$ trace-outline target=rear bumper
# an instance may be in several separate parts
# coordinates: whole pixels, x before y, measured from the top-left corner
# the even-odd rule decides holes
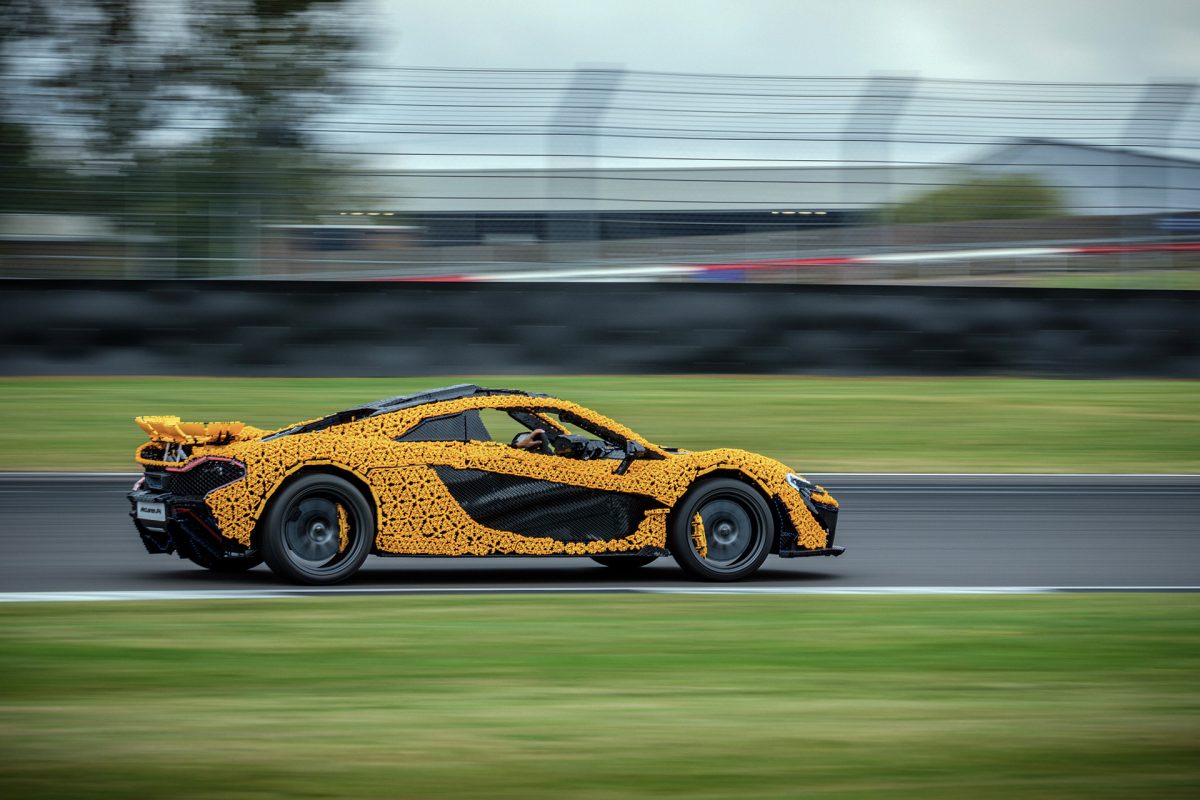
[[[250,551],[247,547],[223,536],[208,507],[201,498],[137,489],[126,495],[131,504],[130,516],[145,548],[150,553],[175,553],[184,558],[202,555],[218,558],[243,555]],[[154,520],[138,518],[138,503],[163,504],[165,511],[164,520]]]

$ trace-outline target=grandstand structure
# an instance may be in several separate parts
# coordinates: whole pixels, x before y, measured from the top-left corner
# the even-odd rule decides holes
[[[363,177],[362,190],[376,201],[338,211],[338,217],[386,226],[404,222],[425,245],[440,246],[747,234],[807,230],[867,223],[892,204],[910,201],[935,188],[960,185],[974,175],[1012,174],[1030,176],[1057,193],[1061,211],[1073,216],[1174,215],[1200,211],[1200,161],[1056,140],[1023,138],[985,151],[976,159],[949,164],[717,166],[697,167],[407,170]]]

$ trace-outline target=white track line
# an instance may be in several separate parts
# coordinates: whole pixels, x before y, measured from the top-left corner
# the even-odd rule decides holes
[[[1200,586],[1068,586],[1048,587],[1026,586],[928,587],[855,587],[833,588],[729,586],[676,587],[670,586],[621,587],[490,587],[383,588],[330,588],[318,589],[288,588],[253,590],[152,590],[53,592],[0,592],[0,603],[89,602],[199,600],[248,600],[305,598],[321,596],[393,596],[498,594],[503,595],[604,594],[717,595],[995,595],[1020,595],[1066,593],[1200,592]]]

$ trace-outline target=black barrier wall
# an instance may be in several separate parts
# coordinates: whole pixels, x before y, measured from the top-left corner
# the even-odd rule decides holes
[[[200,375],[377,376],[419,374],[724,373],[1126,376],[1200,377],[1200,293],[924,287],[662,284],[482,284],[234,282],[6,281],[0,303],[0,373],[11,375]]]

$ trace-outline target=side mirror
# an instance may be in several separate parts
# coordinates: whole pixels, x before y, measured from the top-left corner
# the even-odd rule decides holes
[[[631,440],[627,440],[625,444],[625,456],[613,473],[617,475],[624,475],[628,470],[633,461],[644,456],[646,452],[645,447],[636,441]]]

